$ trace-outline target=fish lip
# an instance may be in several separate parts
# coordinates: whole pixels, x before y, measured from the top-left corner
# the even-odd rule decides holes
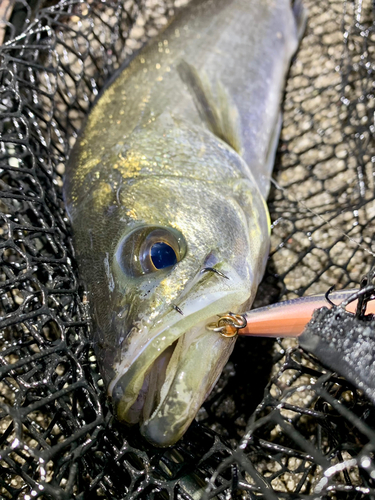
[[[179,318],[165,326],[165,319],[171,315],[170,313],[164,316],[164,320],[161,327],[150,339],[140,351],[136,356],[127,369],[126,370],[127,360],[125,356],[123,361],[118,365],[117,370],[118,373],[111,381],[108,386],[108,391],[109,395],[113,394],[115,388],[118,383],[137,361],[144,354],[147,349],[157,337],[163,334],[163,332],[178,325],[178,324],[183,321]],[[185,332],[181,332],[181,334],[164,347],[162,351],[159,352],[159,356],[163,352],[175,341],[179,339]],[[155,362],[156,358],[149,364],[148,368]],[[150,331],[151,329],[147,330]]]
[[[163,317],[163,322],[152,334],[152,329],[149,330],[150,334],[150,339],[125,370],[124,369],[129,360],[125,357],[122,362],[117,368],[117,374],[108,386],[108,392],[112,399],[118,419],[127,422],[126,416],[133,404],[136,400],[142,387],[145,373],[150,369],[157,359],[167,348],[197,325],[210,322],[214,318],[228,308],[232,310],[238,309],[238,305],[243,303],[244,295],[243,290],[230,292],[226,291],[212,293],[210,302],[202,304],[202,297],[198,297],[197,303],[194,308],[190,303],[190,313],[186,315],[187,309],[185,305],[184,310],[184,318],[177,317],[171,321],[172,312]],[[154,351],[149,360],[145,359],[152,348]],[[165,342],[160,345],[159,341],[163,342],[163,333]],[[212,295],[216,295],[215,300],[212,300]],[[203,311],[207,308],[206,315]],[[159,346],[155,348],[155,343]],[[214,336],[218,334],[213,332]]]
[[[226,338],[216,333],[205,329],[206,320],[197,324],[192,330],[185,333],[189,342],[182,341],[183,355],[178,357],[178,365],[171,369],[172,378],[166,376],[165,381],[154,393],[159,397],[151,412],[144,412],[140,428],[141,433],[152,445],[160,447],[167,447],[176,443],[187,430],[199,409],[217,381],[233,349],[235,342],[235,338]]]

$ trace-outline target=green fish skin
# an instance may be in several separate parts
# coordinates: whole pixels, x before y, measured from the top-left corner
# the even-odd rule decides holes
[[[234,346],[234,340],[207,330],[206,325],[227,311],[240,312],[249,309],[264,271],[269,249],[269,218],[265,200],[280,128],[280,102],[290,61],[298,45],[298,22],[288,0],[195,0],[153,41],[131,60],[97,101],[73,149],[64,182],[64,196],[73,228],[78,261],[88,293],[93,320],[94,343],[101,373],[117,419],[129,424],[139,423],[142,434],[158,447],[172,445],[183,435],[217,380]]]

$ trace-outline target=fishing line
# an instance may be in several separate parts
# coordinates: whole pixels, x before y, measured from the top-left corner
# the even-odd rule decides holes
[[[299,206],[303,208],[312,214],[317,217],[323,222],[333,229],[338,230],[330,221],[326,220],[323,216],[312,209],[305,204],[302,200],[292,196],[288,196],[286,188],[284,188],[278,184],[278,183],[275,179],[271,177],[270,180],[273,185],[279,190],[280,190],[288,201],[295,202]],[[369,254],[373,257],[375,257],[375,253],[368,249],[364,245],[353,238],[348,234],[341,230],[339,230],[341,234],[351,242]]]

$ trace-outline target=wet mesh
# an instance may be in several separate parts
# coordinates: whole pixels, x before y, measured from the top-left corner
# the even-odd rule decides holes
[[[124,59],[165,24],[172,13],[173,2],[151,1],[70,1],[54,2],[1,0],[0,13],[4,20],[0,25],[0,103],[1,121],[0,164],[0,267],[0,499],[199,499],[205,489],[206,498],[233,499],[375,499],[375,408],[357,387],[331,371],[291,342],[241,338],[213,393],[183,439],[170,450],[152,448],[136,431],[115,423],[105,397],[90,342],[88,305],[78,277],[69,224],[64,210],[61,189],[65,161],[83,120],[98,92]],[[289,75],[284,105],[284,123],[269,203],[273,224],[272,247],[267,272],[257,298],[257,305],[337,287],[356,286],[374,262],[374,87],[375,33],[371,0],[303,0],[309,11],[308,27]]]

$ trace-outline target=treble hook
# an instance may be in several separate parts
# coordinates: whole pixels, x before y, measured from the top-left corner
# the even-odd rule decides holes
[[[327,302],[332,306],[330,307],[335,307],[336,305],[329,297],[331,293],[332,293],[335,288],[334,284],[333,286],[331,286],[325,294],[325,298]]]
[[[223,315],[219,315],[219,320],[210,324],[206,325],[206,329],[208,330],[217,332],[224,337],[229,338],[236,336],[238,334],[238,330],[245,328],[247,324],[246,318],[242,315],[236,314],[230,312]]]

